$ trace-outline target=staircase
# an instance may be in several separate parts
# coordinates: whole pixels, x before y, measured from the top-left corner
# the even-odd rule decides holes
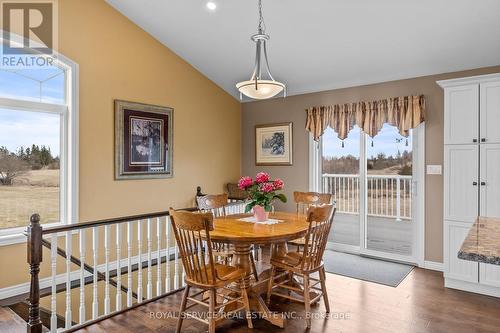
[[[26,333],[26,322],[11,309],[8,307],[0,307],[0,333]]]

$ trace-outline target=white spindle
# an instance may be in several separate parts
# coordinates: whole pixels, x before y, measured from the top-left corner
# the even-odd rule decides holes
[[[132,305],[132,250],[132,222],[128,221],[127,224],[127,277],[127,307],[131,307]]]
[[[396,192],[396,217],[397,221],[399,221],[401,220],[400,216],[401,212],[401,194],[400,187],[401,187],[400,183],[400,179],[398,176],[396,179],[396,187],[397,185]]]
[[[110,254],[109,225],[104,226],[105,250],[105,287],[104,308],[104,314],[106,315],[110,313],[110,301],[109,272],[109,256]]]
[[[68,329],[71,327],[72,323],[71,295],[71,267],[72,245],[72,235],[70,230],[66,234],[66,242],[65,246],[66,250],[66,300],[65,323],[65,328]]]
[[[121,233],[121,224],[116,224],[116,272],[117,276],[116,299],[116,311],[117,311],[121,310],[122,306],[122,293],[121,289],[122,285],[121,274],[121,244],[122,240]]]
[[[80,296],[79,319],[79,323],[82,324],[84,323],[86,318],[85,309],[85,271],[84,267],[85,263],[86,252],[85,241],[86,243],[85,235],[86,229],[80,229],[79,234],[80,262],[81,260],[80,273]]]
[[[166,217],[166,225],[165,229],[166,229],[165,233],[166,241],[166,268],[165,287],[165,291],[166,293],[170,291],[171,290],[170,277],[170,217]]]
[[[98,289],[98,273],[97,269],[98,263],[98,233],[99,231],[97,227],[93,227],[92,231],[93,239],[93,264],[94,268],[93,275],[93,293],[92,314],[92,318],[95,319],[99,316]]]
[[[161,229],[161,219],[159,216],[157,219],[157,274],[156,291],[156,295],[159,296],[162,294],[162,279],[161,260],[161,234],[162,236]]]
[[[57,302],[57,287],[56,283],[57,269],[57,233],[53,233],[51,236],[51,332],[57,332],[57,310],[56,306]]]
[[[147,219],[147,272],[147,299],[151,299],[152,297],[152,271],[151,267],[152,253],[152,236],[151,223],[151,219]]]
[[[142,275],[142,221],[138,219],[137,225],[138,223],[138,229],[137,227],[138,233],[138,289],[137,287],[138,302],[142,302],[143,287],[142,286],[143,282]]]
[[[178,252],[178,247],[176,244],[175,248],[174,261],[174,289],[178,289],[179,287],[179,278]]]
[[[406,185],[407,181],[405,178],[403,181],[403,216],[406,217],[406,205],[407,201],[406,190]]]

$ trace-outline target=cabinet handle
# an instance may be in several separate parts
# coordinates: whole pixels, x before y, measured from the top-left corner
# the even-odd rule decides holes
[[[481,141],[482,142],[486,142],[486,138],[482,138]]]
[[[478,139],[473,139],[473,141],[472,139],[473,143],[477,143],[478,141]]]
[[[486,182],[481,182],[480,184],[481,186],[485,186],[486,184]]]
[[[474,186],[477,186],[478,184],[479,183],[475,181],[471,184]]]

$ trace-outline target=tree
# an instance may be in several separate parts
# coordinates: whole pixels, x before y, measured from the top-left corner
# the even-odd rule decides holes
[[[0,184],[9,186],[13,184],[13,180],[23,174],[29,169],[29,165],[24,161],[16,156],[15,154],[11,154],[5,149],[0,149]]]

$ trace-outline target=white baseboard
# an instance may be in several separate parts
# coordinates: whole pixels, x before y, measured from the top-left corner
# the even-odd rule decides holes
[[[422,268],[430,270],[438,271],[442,272],[444,271],[444,267],[443,263],[431,261],[424,261]]]
[[[28,293],[30,289],[30,282],[20,284],[0,289],[0,300],[1,300],[23,294]],[[42,289],[50,287],[52,283],[52,276],[39,279],[40,290]],[[80,269],[70,272],[70,281],[80,281]],[[66,282],[66,273],[56,275],[56,285],[61,284]],[[117,261],[110,261],[108,265],[110,271],[117,269]],[[128,258],[120,259],[120,267],[123,268],[128,267]],[[106,264],[100,264],[97,267],[98,272],[105,273]],[[131,259],[131,265],[137,264],[139,261],[139,256],[133,256]],[[182,265],[180,260],[178,260],[177,265],[175,270],[180,273],[182,270]],[[157,251],[151,251],[151,258],[152,260],[157,258]],[[167,255],[167,248],[160,251],[160,256],[163,257]],[[141,256],[144,263],[148,258],[148,253],[143,253]],[[170,255],[175,255],[175,247],[171,247],[168,253]],[[91,272],[84,271],[84,276],[87,277],[92,276]],[[92,265],[92,263],[88,261],[85,262]],[[26,278],[30,278],[28,274]],[[181,259],[179,255],[178,259]]]
[[[457,280],[450,278],[445,278],[445,287],[479,294],[491,296],[496,297],[500,297],[500,288],[471,282]]]

